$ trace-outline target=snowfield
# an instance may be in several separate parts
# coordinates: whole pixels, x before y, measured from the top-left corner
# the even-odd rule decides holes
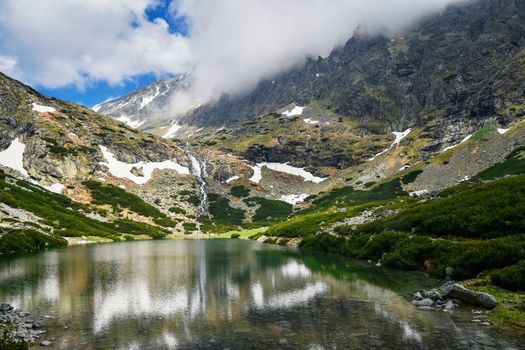
[[[163,138],[167,139],[172,138],[181,127],[177,122],[176,122],[172,124],[172,125],[169,129],[162,137]]]
[[[189,175],[190,171],[189,168],[180,165],[170,160],[162,161],[164,162],[152,162],[148,163],[140,162],[133,164],[124,163],[116,159],[113,153],[108,150],[105,146],[100,146],[100,149],[104,157],[107,161],[109,172],[114,176],[118,178],[126,178],[138,184],[146,184],[151,178],[154,170],[162,170],[169,169],[174,170],[183,175]],[[131,173],[132,168],[142,168],[144,176],[138,176]]]
[[[303,111],[304,111],[305,107],[296,106],[291,110],[283,112],[282,115],[288,116],[289,117],[302,115]]]
[[[231,177],[224,182],[227,184],[228,184],[234,181],[239,179],[241,177],[237,176],[233,176]]]
[[[52,113],[56,112],[56,109],[52,107],[41,105],[40,105],[36,103],[32,103],[32,110],[33,110],[40,113]]]
[[[132,128],[135,129],[139,127],[143,124],[144,124],[144,121],[133,120],[129,117],[124,115],[122,115],[118,118],[116,118],[116,120],[127,125]]]
[[[49,191],[57,194],[61,194],[63,190],[66,187],[62,184],[61,183],[57,183],[47,186],[42,186]]]
[[[289,195],[284,195],[279,199],[290,204],[295,205],[304,202],[304,200],[309,196],[306,194],[300,194],[296,195],[293,194]]]
[[[15,138],[9,147],[0,153],[0,165],[16,170],[23,174],[24,176],[29,177],[29,175],[25,169],[23,165],[23,156],[25,149],[25,144],[19,141],[19,138]]]
[[[317,184],[323,182],[326,178],[317,177],[301,168],[294,167],[287,164],[277,163],[268,163],[259,163],[255,166],[251,166],[252,170],[254,171],[254,175],[249,180],[255,183],[259,183],[262,179],[262,175],[261,168],[265,167],[271,170],[301,177],[306,181],[309,181]]]

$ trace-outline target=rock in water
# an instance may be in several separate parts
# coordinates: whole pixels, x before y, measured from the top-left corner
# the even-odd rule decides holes
[[[494,309],[497,305],[497,301],[494,296],[487,293],[473,291],[466,288],[462,285],[451,281],[446,283],[436,291],[441,295],[442,298],[446,297],[458,299],[466,303],[474,305],[480,305],[489,309]]]
[[[44,347],[48,347],[52,345],[52,342],[47,340],[42,341],[40,342],[40,346]]]

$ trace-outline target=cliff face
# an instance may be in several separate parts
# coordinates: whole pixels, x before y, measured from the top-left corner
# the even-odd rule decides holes
[[[310,60],[303,66],[280,76],[260,83],[256,89],[247,95],[239,97],[224,96],[216,103],[201,108],[185,118],[185,122],[203,125],[223,125],[269,113],[292,103],[302,105],[317,102],[340,115],[358,119],[372,132],[403,130],[409,127],[424,127],[429,131],[443,134],[442,137],[459,138],[473,129],[488,124],[505,125],[525,113],[524,103],[525,51],[525,3],[515,0],[481,0],[448,7],[442,14],[425,19],[411,31],[398,36],[371,36],[359,30],[343,47],[332,52],[329,57]]]

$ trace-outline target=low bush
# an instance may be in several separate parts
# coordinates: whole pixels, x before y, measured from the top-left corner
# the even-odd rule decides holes
[[[244,197],[248,197],[250,193],[250,190],[247,188],[241,185],[239,185],[231,188],[230,193],[234,196],[240,198]]]
[[[232,233],[230,237],[233,239],[237,239],[240,238],[241,235],[238,233]]]
[[[517,264],[509,266],[497,271],[491,273],[490,278],[492,283],[498,286],[514,291],[519,291],[517,290],[525,291],[525,261],[522,261]]]

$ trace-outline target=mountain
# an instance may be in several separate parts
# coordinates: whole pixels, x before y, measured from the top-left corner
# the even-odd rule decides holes
[[[342,116],[352,117],[362,123],[370,132],[404,130],[410,127],[422,127],[445,136],[462,127],[464,135],[471,129],[489,124],[506,125],[518,115],[523,115],[524,75],[523,65],[525,40],[525,3],[517,0],[478,0],[448,6],[442,14],[426,18],[413,29],[396,36],[370,35],[363,29],[358,29],[344,47],[334,50],[327,58],[309,59],[304,66],[260,83],[256,89],[246,95],[236,97],[224,96],[216,103],[199,108],[184,119],[186,123],[220,126],[270,113],[292,103],[302,106],[317,103]]]
[[[155,82],[121,97],[103,102],[92,107],[91,109],[98,113],[110,116],[123,123],[133,128],[147,131],[151,131],[159,133],[158,126],[170,125],[174,116],[166,114],[166,107],[169,106],[170,98],[178,91],[182,91],[188,88],[190,81],[190,74],[184,74],[176,77],[163,79]]]

